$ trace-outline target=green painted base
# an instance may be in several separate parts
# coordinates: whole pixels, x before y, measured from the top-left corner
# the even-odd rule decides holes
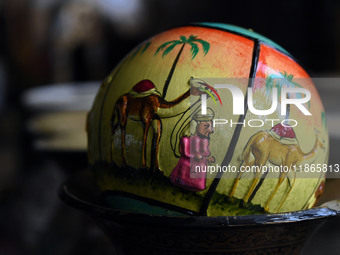
[[[102,191],[107,205],[114,209],[132,212],[156,215],[199,215],[200,207],[207,191],[197,192],[190,191],[174,186],[169,179],[159,172],[153,173],[146,169],[119,168],[108,165],[105,166],[101,165],[100,167],[96,166],[96,178],[98,185]],[[229,216],[246,215],[261,214],[266,213],[261,206],[250,203],[246,203],[242,200],[226,196],[215,192],[207,212],[208,216]]]

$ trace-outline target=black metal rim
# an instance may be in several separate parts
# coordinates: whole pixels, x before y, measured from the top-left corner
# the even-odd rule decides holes
[[[207,228],[245,226],[268,225],[270,226],[279,224],[298,223],[321,220],[339,215],[337,211],[324,207],[318,207],[310,209],[285,213],[267,214],[254,215],[234,216],[220,216],[216,217],[200,216],[166,216],[142,214],[116,210],[101,204],[90,202],[85,195],[78,196],[73,190],[77,187],[72,186],[72,182],[68,181],[63,184],[59,190],[59,197],[67,204],[77,209],[85,212],[93,217],[116,221],[125,224],[151,225],[164,226],[170,226],[173,228],[181,226]]]

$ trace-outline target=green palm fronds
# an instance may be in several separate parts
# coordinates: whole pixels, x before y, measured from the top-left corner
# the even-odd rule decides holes
[[[156,50],[155,54],[156,56],[158,52],[162,50],[167,46],[170,45],[174,45],[174,46],[178,45],[182,43],[180,40],[174,40],[172,41],[171,41],[164,43]],[[163,55],[164,57],[164,54]]]
[[[201,39],[197,38],[197,36],[191,35],[187,38],[186,36],[181,35],[179,39],[166,42],[160,45],[157,49],[154,55],[155,56],[156,55],[161,51],[163,51],[162,58],[170,53],[176,46],[181,45],[181,46],[173,63],[166,80],[163,89],[163,98],[167,97],[166,96],[169,85],[177,64],[180,57],[186,44],[190,45],[191,49],[190,51],[192,58],[191,57],[192,61],[196,56],[200,50],[197,44],[201,44],[203,51],[204,56],[209,52],[210,46],[209,42],[207,42]]]
[[[177,46],[177,44],[172,44],[164,50],[162,57],[166,56],[169,52],[171,52],[173,48]]]
[[[208,52],[210,48],[210,44],[206,41],[197,38],[197,36],[191,35],[188,38],[184,36],[180,36],[180,40],[174,40],[166,42],[159,46],[155,53],[156,56],[160,51],[164,50],[162,57],[166,56],[166,55],[174,49],[177,45],[188,44],[191,46],[191,51],[192,59],[194,59],[198,53],[199,49],[198,44],[202,45],[203,52],[205,56]]]
[[[283,73],[279,71],[279,74],[271,74],[267,76],[266,81],[266,92],[268,97],[271,92],[272,88],[277,88],[278,92],[278,98],[281,98],[281,88],[285,87],[288,88],[301,88],[303,87],[299,84],[293,81],[293,77],[295,77],[291,74],[288,74],[285,70]],[[302,94],[300,93],[296,93],[296,97],[298,98],[302,98]],[[308,103],[308,108],[310,108],[310,100]]]

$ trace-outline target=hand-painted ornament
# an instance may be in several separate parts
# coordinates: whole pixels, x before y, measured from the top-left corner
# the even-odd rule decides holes
[[[152,214],[173,215],[233,215],[301,210],[312,207],[322,192],[325,176],[323,172],[312,175],[305,174],[307,167],[318,164],[326,165],[328,157],[328,136],[323,107],[317,92],[309,76],[288,52],[267,38],[245,29],[229,25],[214,23],[201,23],[167,30],[142,43],[123,59],[102,84],[88,117],[88,149],[89,163],[95,174],[96,180],[108,203],[115,209]],[[269,109],[273,103],[272,94],[277,92],[278,104],[282,103],[282,99],[303,99],[303,88],[311,93],[311,101],[302,105],[311,115],[304,115],[300,108],[287,104],[284,116],[280,111],[280,105],[267,116],[257,116],[246,107],[243,114],[233,115],[233,99],[228,91],[213,87],[212,78],[235,79],[235,84],[244,94],[251,93],[254,109]],[[210,103],[205,112],[200,110],[204,96]],[[297,89],[297,93],[280,93],[283,88]],[[223,167],[232,171],[206,171]],[[239,169],[258,169],[259,171],[246,172]],[[262,171],[276,168],[276,172]]]

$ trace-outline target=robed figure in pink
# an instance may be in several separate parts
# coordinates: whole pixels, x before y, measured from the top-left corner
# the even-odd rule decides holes
[[[181,156],[179,162],[173,170],[170,176],[171,182],[175,185],[193,191],[203,191],[206,187],[206,172],[208,164],[215,162],[215,158],[211,155],[209,148],[209,135],[214,132],[212,124],[212,120],[214,116],[213,112],[209,107],[206,115],[197,113],[193,116],[193,120],[197,123],[195,134],[189,137],[185,136],[181,137],[180,144],[180,150]]]

